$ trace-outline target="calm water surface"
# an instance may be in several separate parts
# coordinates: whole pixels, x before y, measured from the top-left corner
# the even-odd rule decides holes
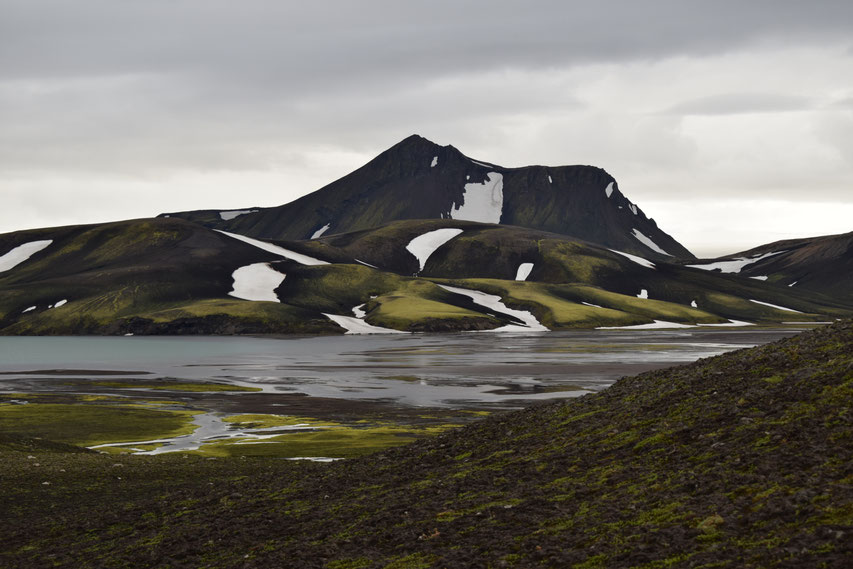
[[[525,401],[575,396],[605,388],[620,377],[760,344],[793,334],[798,330],[613,330],[512,334],[477,333],[433,335],[388,335],[288,338],[244,337],[0,337],[0,392],[34,392],[61,389],[62,379],[147,379],[168,378],[209,381],[262,388],[265,394],[299,395],[317,398],[382,402],[402,406],[464,408],[521,406]],[[91,373],[98,370],[112,372],[107,375]]]

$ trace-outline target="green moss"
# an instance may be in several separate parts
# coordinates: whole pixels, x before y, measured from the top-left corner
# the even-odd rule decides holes
[[[172,437],[192,433],[196,428],[192,421],[193,411],[171,411],[136,408],[128,406],[68,404],[31,404],[25,405],[0,404],[0,432],[15,433],[24,433],[31,436],[38,436],[54,441],[84,446]]]
[[[413,554],[397,558],[385,565],[383,569],[429,569],[436,559],[435,555],[420,553],[413,553]]]

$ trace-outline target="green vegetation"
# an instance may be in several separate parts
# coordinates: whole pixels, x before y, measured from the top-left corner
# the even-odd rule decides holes
[[[772,344],[621,380],[603,392],[572,400],[492,415],[463,428],[450,429],[403,446],[332,464],[312,464],[252,456],[250,449],[269,445],[239,445],[247,452],[200,456],[190,453],[149,457],[69,453],[69,447],[20,435],[0,435],[0,483],[4,489],[4,515],[0,520],[0,564],[5,566],[272,567],[342,568],[511,566],[636,568],[695,567],[847,567],[851,554],[848,535],[853,528],[853,489],[849,467],[853,458],[850,412],[853,402],[853,322],[845,321]],[[323,455],[332,437],[348,438],[358,453],[361,442],[378,442],[377,447],[409,435],[379,422],[340,426],[328,421],[325,429],[276,435],[305,457]],[[262,415],[235,415],[228,419],[244,426],[293,426],[311,419]]]

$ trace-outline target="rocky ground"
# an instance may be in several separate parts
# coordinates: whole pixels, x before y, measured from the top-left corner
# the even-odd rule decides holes
[[[0,567],[178,567],[421,568],[514,567],[641,568],[688,567],[850,567],[853,554],[853,323],[845,321],[771,344],[621,380],[602,393],[492,416],[469,426],[366,457],[329,464],[297,463],[272,459],[209,459],[182,456],[110,457],[16,436],[0,439],[0,486],[3,496],[0,524]]]

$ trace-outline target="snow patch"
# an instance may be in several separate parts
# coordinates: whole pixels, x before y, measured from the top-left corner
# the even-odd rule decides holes
[[[690,304],[691,307],[694,308],[698,308],[698,305],[696,301],[694,300],[692,300]]]
[[[533,263],[521,263],[517,269],[517,273],[515,279],[517,281],[525,281],[528,277],[533,269],[534,265]]]
[[[346,316],[324,313],[322,314],[346,330],[345,334],[406,334],[407,332],[381,327],[371,325],[358,318]]]
[[[582,301],[581,304],[592,307],[597,308],[603,308],[602,306],[586,302]]]
[[[268,263],[257,263],[238,268],[232,273],[233,285],[233,290],[227,293],[231,296],[245,300],[256,301],[267,301],[280,302],[274,291],[282,283],[286,276],[272,268]]]
[[[648,293],[647,289],[641,289],[640,294],[639,292],[636,296],[639,298],[644,299],[648,299]]]
[[[241,215],[252,213],[256,213],[260,210],[239,210],[223,211],[219,212],[221,219],[225,221],[233,219]]]
[[[36,306],[30,306],[22,311],[22,313],[26,313],[34,310],[38,307]]]
[[[481,166],[488,168],[492,168],[494,166],[491,164],[489,164],[477,161],[469,158],[470,161],[475,164]]]
[[[318,238],[324,234],[330,227],[330,223],[328,223],[322,227],[314,232],[310,238],[310,239],[314,239]]]
[[[501,218],[503,202],[503,175],[495,172],[489,172],[484,183],[469,183],[464,185],[463,204],[457,207],[455,203],[451,207],[450,218],[452,219],[473,221],[487,223],[499,223]]]
[[[636,205],[632,203],[629,203],[629,207],[632,212],[634,215],[638,215],[638,209]]]
[[[405,248],[418,259],[420,267],[419,271],[423,270],[428,259],[437,249],[447,242],[463,232],[463,229],[453,228],[443,228],[431,231],[413,238]]]
[[[636,238],[642,243],[654,251],[668,256],[673,256],[655,244],[651,239],[641,232],[633,227],[632,232],[635,238]]]
[[[54,304],[53,307],[53,308],[57,308],[62,306],[66,304],[69,301],[66,299],[62,299]]]
[[[795,286],[798,282],[799,281],[795,281],[791,283],[787,286],[790,287],[791,287]]]
[[[719,269],[723,273],[740,273],[745,267],[758,262],[766,258],[786,252],[785,250],[781,251],[768,253],[751,257],[741,257],[730,260],[721,261],[704,264],[691,264],[686,266],[710,271]]]
[[[472,299],[475,303],[493,311],[511,316],[523,322],[524,326],[514,325],[506,325],[493,330],[497,332],[515,332],[548,331],[548,329],[539,322],[532,313],[525,311],[511,309],[504,304],[499,296],[488,294],[482,291],[462,288],[444,285],[438,285],[442,288],[450,292],[466,296]]]
[[[606,197],[610,198],[613,192],[613,188],[614,182],[610,182],[605,189]]]
[[[751,326],[755,324],[743,321],[733,320],[729,320],[728,322],[722,323],[698,324],[698,326],[703,327],[728,327]]]
[[[755,276],[751,277],[748,277],[755,280],[763,281],[766,281],[768,278],[768,276]]]
[[[258,248],[305,265],[327,265],[327,262],[280,247],[276,245],[241,235],[218,230],[214,230],[235,239],[245,242]]]
[[[607,249],[610,251],[616,253],[625,257],[636,263],[649,268],[654,269],[656,268],[655,264],[641,257],[630,254],[612,249]]]
[[[431,164],[431,168],[434,168],[438,163],[438,156],[435,156],[432,161]]]
[[[54,240],[40,240],[22,244],[12,249],[0,257],[0,272],[7,271],[29,259],[33,255],[49,246]]]
[[[550,184],[553,184],[553,181],[551,176],[549,174],[548,179]]]
[[[632,330],[645,329],[654,329],[677,328],[689,328],[696,327],[693,325],[689,325],[658,320],[654,320],[654,323],[627,326],[605,327],[597,327],[596,330],[634,329]]]
[[[780,310],[785,311],[796,313],[803,313],[803,312],[793,309],[765,302],[752,299],[749,299],[751,302],[766,306]]]
[[[365,305],[365,303],[361,304],[352,308],[352,311],[356,318],[360,319],[364,319],[366,317],[366,313],[363,309]]]
[[[371,268],[378,269],[376,266],[368,263],[356,258],[355,261],[363,265]]]

